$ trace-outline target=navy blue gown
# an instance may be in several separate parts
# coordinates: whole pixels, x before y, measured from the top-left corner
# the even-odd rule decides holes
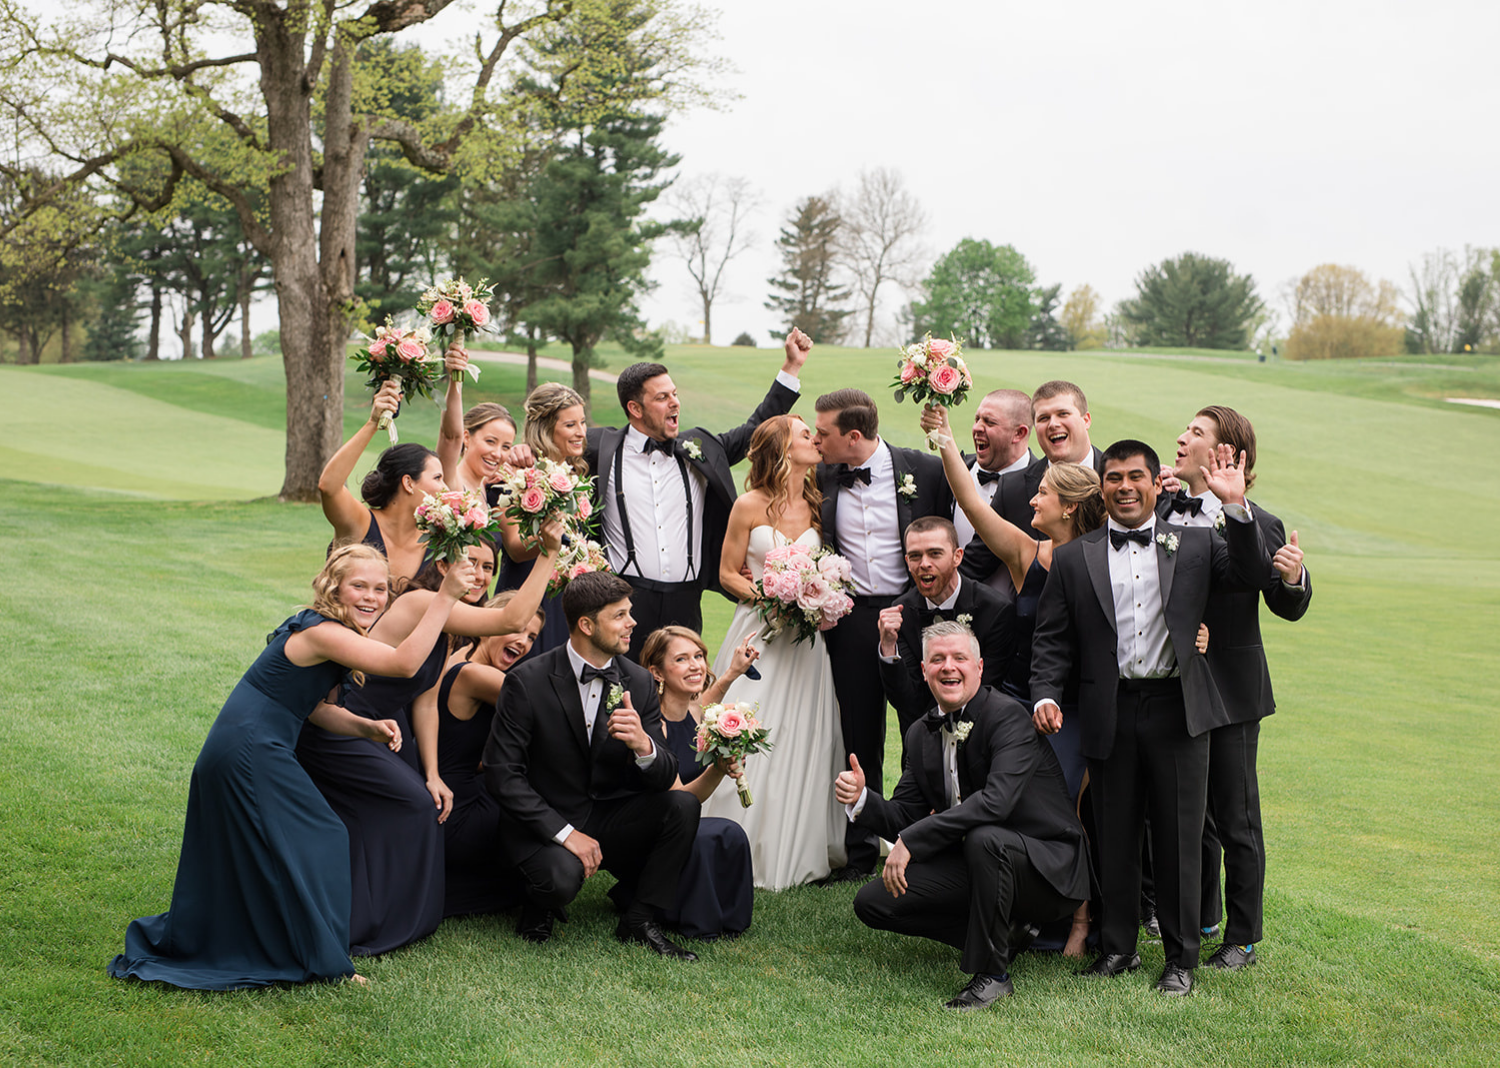
[[[663,918],[664,923],[689,937],[708,940],[723,936],[736,937],[751,925],[754,884],[750,845],[743,828],[733,820],[704,816],[699,822],[693,848],[680,877],[675,906]],[[677,758],[680,778],[685,784],[694,780],[705,769],[697,763],[694,742],[697,726],[691,714],[676,722],[663,718],[668,748]],[[721,789],[733,789],[721,783]]]
[[[208,735],[192,771],[182,848],[169,912],[132,921],[127,931],[125,951],[107,966],[112,977],[159,981],[190,989],[222,990],[347,977],[354,971],[349,955],[350,876],[346,830],[296,761],[293,748],[305,719],[341,677],[345,668],[331,662],[301,668],[287,660],[283,649],[290,634],[328,621],[309,609],[285,621],[270,637],[268,645],[232,691]]]
[[[443,677],[438,696],[438,773],[454,795],[452,810],[444,823],[446,888],[444,916],[451,916],[499,911],[523,903],[519,871],[504,861],[499,839],[500,806],[486,788],[480,762],[496,710],[494,705],[481,707],[469,720],[453,716],[448,703],[452,686],[467,663],[455,664]]]
[[[349,931],[351,952],[357,956],[382,954],[430,935],[443,919],[444,879],[443,837],[434,802],[419,771],[408,709],[417,696],[438,683],[446,656],[447,636],[442,634],[426,660],[412,679],[369,675],[362,687],[347,682],[340,701],[348,710],[369,719],[393,719],[401,726],[403,743],[401,754],[365,739],[337,735],[310,724],[304,727],[297,745],[297,759],[347,830],[351,896]]]

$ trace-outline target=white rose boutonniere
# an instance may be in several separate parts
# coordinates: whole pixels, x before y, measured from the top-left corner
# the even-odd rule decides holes
[[[973,616],[969,613],[961,613],[956,616],[956,621],[963,625],[972,627]]]
[[[685,442],[684,447],[684,451],[689,458],[695,461],[701,461],[704,457],[699,439],[694,438]]]
[[[974,725],[972,721],[961,721],[953,725],[951,732],[957,744],[961,746],[965,742],[972,731]]]
[[[908,473],[902,477],[897,486],[897,492],[908,500],[914,499],[917,495],[917,488],[912,474]]]
[[[1156,534],[1156,542],[1164,547],[1167,556],[1171,556],[1176,552],[1179,545],[1179,536],[1175,533],[1169,533],[1164,532]]]
[[[1226,521],[1224,512],[1222,510],[1215,514],[1213,522],[1213,529],[1222,534],[1225,528]]]
[[[612,684],[606,695],[605,704],[605,708],[606,714],[610,713],[622,703],[624,696],[624,692],[621,684]]]

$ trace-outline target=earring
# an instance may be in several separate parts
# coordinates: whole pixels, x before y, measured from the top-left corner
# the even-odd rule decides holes
[[[656,680],[656,687],[658,698],[664,695],[664,678],[659,676]]]
[[[1070,512],[1063,513],[1063,518],[1066,520],[1070,520],[1072,517],[1072,513]]]

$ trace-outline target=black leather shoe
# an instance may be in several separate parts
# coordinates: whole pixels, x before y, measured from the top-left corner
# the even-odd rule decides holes
[[[530,943],[543,944],[550,940],[553,932],[554,914],[551,909],[528,904],[522,908],[517,924],[516,932],[519,937]]]
[[[1228,970],[1238,970],[1256,963],[1256,953],[1253,945],[1246,947],[1226,942],[1218,947],[1205,963],[1207,967]]]
[[[1028,923],[1022,922],[1011,925],[1008,937],[1009,959],[1012,961],[1029,947],[1040,934],[1039,927]]]
[[[1160,939],[1162,935],[1159,919],[1153,906],[1143,916],[1141,925],[1149,937],[1155,939]]]
[[[822,879],[816,881],[817,886],[829,886],[848,883],[862,883],[866,881],[874,874],[872,870],[863,870],[851,865],[832,870],[829,875]]]
[[[1127,954],[1102,954],[1088,967],[1079,973],[1081,975],[1106,978],[1137,970],[1140,966],[1140,958],[1137,953]]]
[[[1190,993],[1192,986],[1192,972],[1175,964],[1168,963],[1165,967],[1161,976],[1154,988],[1160,993],[1166,996],[1182,996]]]
[[[636,943],[645,945],[661,956],[691,962],[699,959],[696,954],[677,945],[667,938],[656,923],[648,921],[626,926],[623,922],[616,929],[616,938],[627,944]]]
[[[1014,987],[1009,977],[998,979],[982,974],[976,974],[965,987],[956,996],[945,1003],[944,1008],[954,1010],[966,1010],[986,1008],[1002,998],[1012,996]]]

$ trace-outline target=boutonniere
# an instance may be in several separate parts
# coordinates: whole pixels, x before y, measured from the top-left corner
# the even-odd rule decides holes
[[[973,615],[969,613],[961,613],[956,616],[956,621],[961,624],[967,626],[972,626]]]
[[[1215,514],[1213,522],[1213,529],[1222,534],[1225,528],[1225,515],[1222,510]]]
[[[1177,549],[1179,544],[1179,536],[1175,533],[1169,533],[1164,532],[1156,534],[1156,542],[1164,547],[1167,557],[1173,555]]]
[[[607,714],[612,712],[622,703],[624,696],[624,690],[620,684],[612,684],[606,695],[605,706],[605,710]]]
[[[691,459],[695,461],[700,461],[704,458],[699,439],[694,438],[686,441],[683,447],[686,455]]]
[[[897,485],[897,492],[908,500],[914,499],[917,495],[917,487],[913,475],[909,473],[904,475]]]
[[[955,740],[956,744],[961,746],[966,741],[972,730],[974,725],[972,721],[962,721],[954,724],[951,728],[951,733]]]

